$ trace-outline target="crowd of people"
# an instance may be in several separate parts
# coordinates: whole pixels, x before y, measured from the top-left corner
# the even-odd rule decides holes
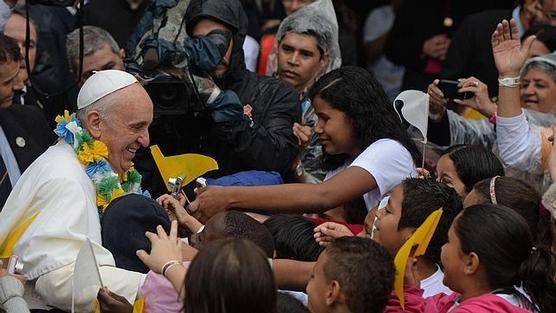
[[[556,60],[556,0],[539,0],[466,2],[457,0],[391,1],[307,0],[125,0],[45,1],[2,0],[0,8],[0,312],[182,312],[199,313],[260,312],[363,313],[398,312],[454,313],[459,312],[556,312]],[[183,186],[166,182],[149,150],[157,144],[165,156],[192,153],[213,157],[219,168],[198,177],[177,177],[192,183]],[[413,119],[404,114],[405,100],[393,100],[404,90],[414,90],[429,131],[419,133]],[[428,239],[416,243],[426,226]],[[83,262],[84,248],[93,256]],[[88,261],[97,271],[82,269]]]

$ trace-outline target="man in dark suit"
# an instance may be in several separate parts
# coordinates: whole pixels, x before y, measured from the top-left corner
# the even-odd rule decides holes
[[[48,125],[39,107],[30,106],[12,105],[13,93],[17,85],[21,83],[18,75],[22,58],[16,41],[0,33],[0,211],[13,186],[23,171],[54,142],[55,137]]]

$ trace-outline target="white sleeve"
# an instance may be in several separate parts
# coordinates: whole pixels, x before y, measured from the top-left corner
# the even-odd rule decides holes
[[[509,118],[497,117],[496,124],[497,139],[496,140],[500,152],[500,156],[504,164],[525,171],[537,170],[537,164],[540,164],[541,152],[540,127],[528,123],[525,113],[523,112],[518,116]]]
[[[382,139],[372,144],[352,162],[351,166],[356,166],[364,169],[372,175],[377,184],[381,197],[391,192],[393,188],[399,184],[405,179],[409,177],[416,177],[416,171],[414,162],[408,150],[396,141],[389,139]]]

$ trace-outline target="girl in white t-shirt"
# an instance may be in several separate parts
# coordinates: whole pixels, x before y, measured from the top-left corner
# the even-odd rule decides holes
[[[417,148],[408,135],[393,107],[388,101],[384,92],[374,77],[365,69],[348,66],[329,72],[313,85],[309,95],[319,120],[314,128],[323,147],[325,169],[333,171],[322,184],[287,184],[275,186],[235,187],[225,187],[211,186],[199,189],[197,198],[189,207],[196,217],[205,220],[218,212],[232,208],[255,209],[295,212],[323,212],[363,196],[368,210],[377,205],[379,200],[407,177],[416,176],[415,164],[419,164],[421,157]]]

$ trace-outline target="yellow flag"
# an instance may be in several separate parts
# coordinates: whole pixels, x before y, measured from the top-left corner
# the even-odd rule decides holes
[[[143,297],[138,299],[134,302],[133,309],[133,313],[143,313],[145,305],[146,300]]]
[[[152,155],[164,181],[164,183],[167,187],[169,192],[173,191],[168,184],[168,180],[173,177],[181,177],[183,181],[182,185],[186,185],[207,172],[218,169],[218,163],[212,158],[198,154],[185,154],[165,157],[157,145],[154,145],[150,147]]]
[[[405,309],[404,302],[404,282],[405,272],[409,256],[413,248],[416,247],[413,257],[417,257],[424,254],[430,242],[442,215],[444,209],[440,208],[439,209],[431,213],[423,223],[404,244],[399,250],[395,257],[394,262],[396,272],[394,286],[395,292],[399,299],[402,309]]]
[[[9,258],[13,253],[13,249],[21,236],[22,236],[38,215],[40,212],[36,212],[24,220],[10,232],[5,240],[0,246],[0,258]]]

